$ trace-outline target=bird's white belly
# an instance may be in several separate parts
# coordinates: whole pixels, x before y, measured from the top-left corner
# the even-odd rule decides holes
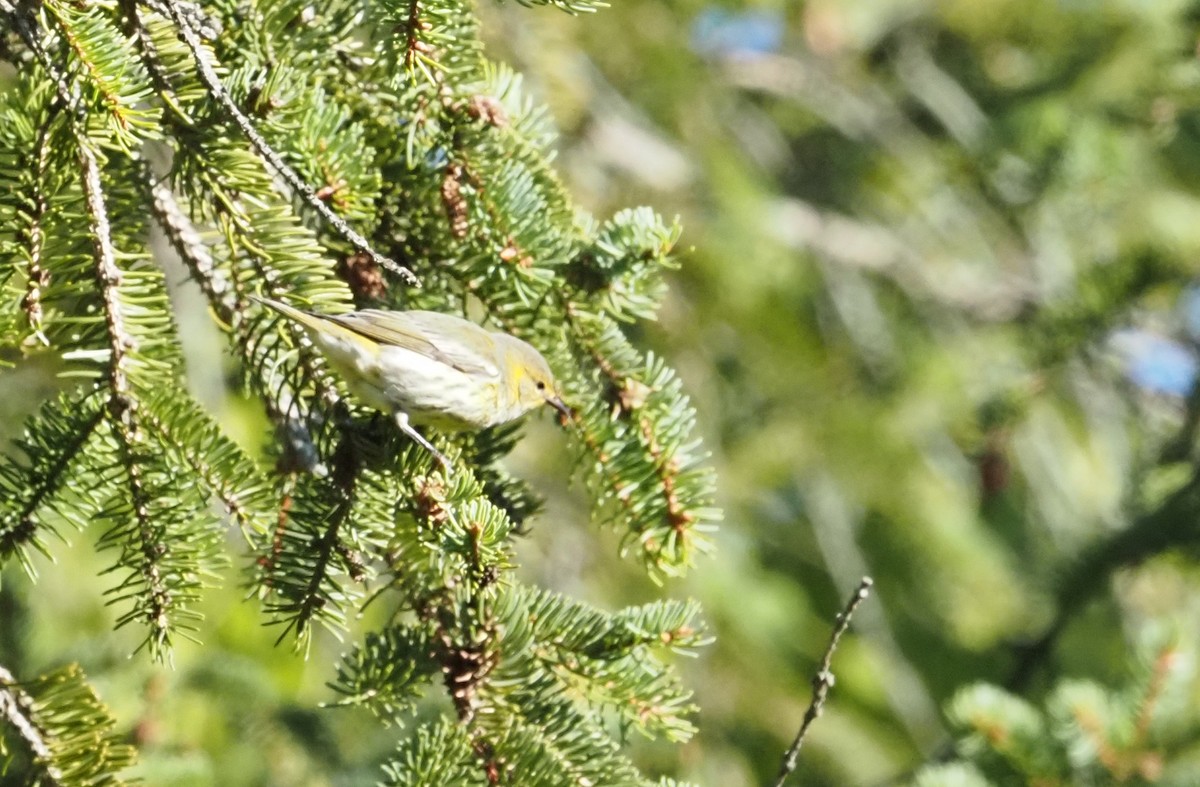
[[[497,388],[494,379],[467,375],[457,369],[418,353],[398,347],[385,347],[368,365],[370,371],[362,376],[362,385],[369,390],[355,391],[366,402],[380,409],[400,410],[407,413],[414,424],[426,424],[451,430],[477,429],[492,423],[495,417]]]
[[[341,374],[351,391],[362,403],[385,412],[402,411],[408,414],[412,423],[452,430],[479,429],[508,419],[508,412],[501,413],[498,381],[495,377],[469,376],[453,367],[419,353],[395,346],[383,347],[377,351],[351,339],[324,334],[312,336]]]

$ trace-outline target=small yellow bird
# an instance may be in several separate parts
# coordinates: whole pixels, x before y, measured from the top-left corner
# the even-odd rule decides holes
[[[370,309],[334,315],[311,313],[272,299],[254,299],[304,327],[316,345],[362,403],[391,414],[401,430],[448,466],[447,459],[412,426],[425,424],[449,431],[471,431],[506,423],[543,404],[548,404],[571,419],[571,409],[561,399],[552,373],[544,357],[527,342],[502,332],[490,331],[470,321],[450,315],[426,311],[394,311]]]

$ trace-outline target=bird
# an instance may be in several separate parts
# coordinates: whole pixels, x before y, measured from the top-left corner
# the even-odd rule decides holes
[[[570,420],[574,415],[562,398],[554,376],[544,356],[530,344],[505,332],[489,330],[464,318],[431,311],[366,309],[333,315],[308,311],[271,298],[255,297],[256,301],[302,327],[360,402],[392,416],[400,431],[432,453],[444,467],[450,467],[447,458],[413,427],[426,425],[445,431],[476,431],[513,421],[538,406],[549,405]]]

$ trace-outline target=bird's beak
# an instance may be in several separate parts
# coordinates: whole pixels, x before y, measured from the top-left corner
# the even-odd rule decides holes
[[[574,419],[574,414],[570,407],[564,403],[560,397],[556,396],[547,398],[546,402],[564,416],[569,421]]]

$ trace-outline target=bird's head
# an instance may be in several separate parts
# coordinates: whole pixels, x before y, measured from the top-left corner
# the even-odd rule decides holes
[[[521,340],[509,336],[503,353],[505,377],[509,384],[509,393],[514,397],[522,412],[547,404],[555,409],[569,420],[573,418],[573,412],[563,401],[555,379],[544,357],[532,346]]]

